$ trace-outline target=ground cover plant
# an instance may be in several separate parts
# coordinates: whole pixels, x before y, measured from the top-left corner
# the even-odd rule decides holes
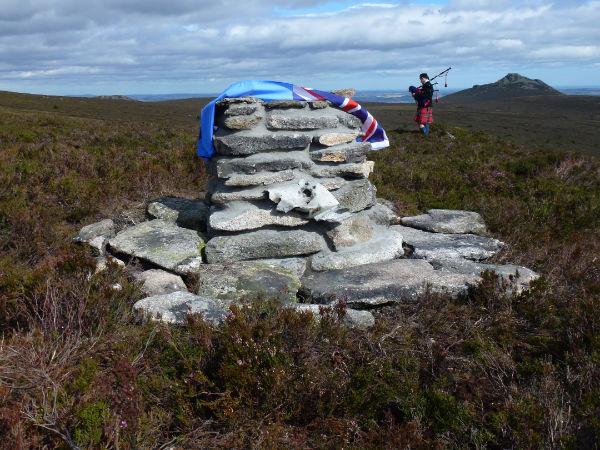
[[[531,267],[543,275],[529,293],[509,295],[491,275],[466,298],[454,300],[438,295],[424,295],[416,302],[380,311],[376,327],[368,331],[349,330],[340,324],[335,310],[322,323],[259,300],[249,308],[235,308],[226,324],[215,328],[192,316],[185,328],[135,322],[130,306],[143,295],[117,266],[92,277],[94,262],[89,250],[71,243],[71,238],[82,225],[113,216],[121,226],[138,220],[147,200],[164,195],[199,196],[206,182],[201,162],[193,155],[197,130],[194,123],[128,120],[106,114],[101,119],[71,117],[51,112],[20,111],[4,108],[0,112],[0,444],[5,448],[466,448],[596,448],[600,441],[600,163],[591,157],[516,145],[482,134],[436,124],[428,140],[412,132],[390,129],[391,148],[372,155],[376,165],[372,178],[380,195],[394,202],[400,214],[411,214],[433,207],[471,209],[481,212],[493,234],[511,245],[499,258]]]

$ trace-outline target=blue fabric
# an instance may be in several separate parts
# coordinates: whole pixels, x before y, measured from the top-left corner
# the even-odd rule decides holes
[[[199,156],[206,159],[210,159],[214,153],[213,141],[215,104],[223,98],[234,98],[248,96],[256,97],[266,101],[279,100],[294,100],[293,88],[293,84],[281,82],[264,80],[245,80],[231,85],[216,98],[209,103],[202,109],[201,116],[201,131],[197,147],[197,152]]]
[[[286,100],[315,101],[327,100],[334,106],[358,118],[362,124],[363,137],[356,139],[371,143],[372,150],[379,150],[389,146],[389,141],[384,129],[367,110],[353,100],[330,92],[317,90],[282,82],[263,80],[246,80],[234,84],[230,86],[216,98],[204,107],[201,113],[200,135],[198,140],[197,151],[199,156],[209,160],[215,153],[213,142],[215,113],[215,104],[223,98],[233,98],[251,96],[265,101]]]

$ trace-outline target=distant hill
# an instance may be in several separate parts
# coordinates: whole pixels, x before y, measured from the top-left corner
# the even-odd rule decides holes
[[[531,79],[516,73],[509,73],[503,78],[493,83],[481,85],[476,85],[469,89],[463,90],[443,97],[445,101],[462,102],[494,101],[498,100],[521,97],[565,95],[538,79]]]

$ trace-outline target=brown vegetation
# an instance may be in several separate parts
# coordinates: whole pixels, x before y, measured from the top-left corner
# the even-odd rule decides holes
[[[104,217],[117,217],[123,224],[136,218],[130,213],[151,198],[174,193],[197,197],[206,182],[200,163],[194,155],[195,124],[164,121],[78,119],[56,114],[0,111],[0,445],[6,448],[247,448],[485,448],[595,448],[600,442],[600,164],[592,158],[523,148],[479,134],[436,126],[430,140],[413,133],[391,132],[392,148],[375,154],[376,169],[373,177],[380,195],[394,201],[402,213],[413,213],[433,206],[480,210],[493,233],[510,244],[510,250],[500,257],[533,267],[543,275],[531,292],[520,296],[507,295],[490,276],[464,300],[426,294],[416,302],[383,311],[374,330],[356,331],[341,326],[335,313],[317,325],[308,317],[259,301],[251,308],[235,309],[227,323],[217,329],[192,316],[185,328],[134,323],[130,310],[141,294],[117,266],[92,277],[93,261],[87,250],[70,242],[78,227]]]

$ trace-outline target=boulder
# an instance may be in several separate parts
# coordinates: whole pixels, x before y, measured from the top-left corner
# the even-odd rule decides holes
[[[254,114],[258,109],[258,104],[233,104],[227,108],[223,114],[227,117],[231,117],[235,116],[248,115]]]
[[[108,242],[109,246],[118,253],[122,253],[148,261],[168,270],[172,270],[189,258],[199,257],[205,241],[196,231],[180,227],[173,223],[159,219],[143,222],[120,232]]]
[[[304,274],[307,267],[307,262],[306,258],[298,257],[293,257],[291,258],[280,258],[262,259],[256,260],[256,262],[262,264],[280,269],[291,273],[300,279]]]
[[[367,142],[350,142],[352,143],[338,145],[324,148],[324,149],[311,150],[310,155],[314,161],[323,162],[352,163],[361,163],[366,159],[366,155],[372,146]]]
[[[274,113],[267,114],[266,125],[268,129],[277,130],[313,130],[331,128],[337,127],[339,123],[337,117],[329,116],[301,115],[297,115]]]
[[[337,190],[333,191],[333,195],[339,203],[339,207],[350,211],[351,212],[357,212],[373,206],[376,204],[376,188],[367,178],[357,180],[349,181]]]
[[[259,124],[261,120],[261,117],[256,115],[233,115],[235,116],[226,117],[223,122],[226,127],[231,130],[247,130],[252,128]]]
[[[143,293],[149,296],[166,294],[179,291],[187,291],[187,288],[181,277],[172,273],[157,269],[151,269],[135,274],[134,277],[137,281],[141,283],[141,289]]]
[[[456,234],[434,233],[418,230],[413,228],[400,225],[390,227],[400,232],[403,235],[405,243],[413,250],[412,257],[430,260],[435,259],[462,258],[477,260],[483,260],[492,257],[502,249],[505,244],[496,239],[470,234]]]
[[[214,165],[216,175],[220,178],[227,178],[233,174],[239,173],[246,174],[253,174],[263,171],[281,171],[293,169],[308,168],[313,164],[306,152],[298,151],[290,151],[288,152],[258,153],[242,158],[218,157],[211,159],[211,165]]]
[[[339,250],[344,247],[348,247],[371,240],[374,235],[374,224],[367,215],[352,215],[327,233],[327,235],[331,240],[335,249]]]
[[[387,229],[380,229],[375,231],[375,234],[373,238],[365,242],[358,243],[352,246],[339,248],[334,252],[326,249],[310,258],[310,267],[315,271],[323,271],[341,269],[367,264],[379,263],[401,257],[405,254],[402,244],[402,235],[393,230]]]
[[[338,202],[334,196],[321,184],[311,180],[300,179],[300,180],[274,185],[268,188],[269,199],[277,204],[277,210],[286,213],[293,210],[303,213],[308,217],[312,217],[316,215],[332,209],[338,206]]]
[[[213,238],[207,243],[205,251],[208,263],[218,263],[265,258],[277,258],[313,254],[326,248],[326,243],[323,237],[315,232],[303,230],[258,230],[230,236],[218,236]]]
[[[379,203],[379,199],[375,205],[360,212],[360,215],[365,215],[371,219],[375,223],[379,225],[387,226],[396,224],[399,222],[399,218],[393,210],[386,205]]]
[[[214,141],[217,153],[230,156],[243,156],[266,152],[305,149],[311,142],[311,137],[300,133],[286,134],[250,134],[236,133],[227,135],[215,136]]]
[[[307,224],[309,220],[294,213],[283,213],[274,209],[272,204],[264,203],[254,203],[239,201],[231,202],[224,206],[213,208],[210,215],[210,223],[211,230],[232,231],[242,231],[255,229],[271,225],[294,227]]]
[[[279,100],[275,101],[266,102],[264,106],[267,109],[305,109],[306,103],[305,101],[291,100]]]
[[[200,314],[204,320],[216,325],[222,323],[228,315],[228,310],[226,309],[214,299],[201,297],[188,292],[178,291],[171,293],[147,297],[136,302],[133,308],[140,319],[159,321],[174,324],[184,324],[188,314]]]
[[[518,294],[529,288],[531,282],[539,278],[539,275],[530,269],[525,267],[508,264],[487,264],[473,261],[462,258],[448,258],[446,259],[434,259],[429,261],[435,269],[453,273],[457,273],[475,276],[479,276],[484,271],[491,271],[497,274],[502,282],[507,288],[511,292]]]
[[[95,239],[94,244],[97,248],[99,241],[104,242],[104,240],[114,236],[115,230],[115,225],[112,219],[105,219],[98,222],[82,227],[77,235],[73,239],[75,242],[88,243]]]
[[[321,133],[317,135],[313,138],[313,143],[325,146],[334,146],[342,144],[346,144],[355,141],[359,135],[359,131],[353,131],[351,132],[347,131],[345,132],[327,132]]]
[[[178,197],[165,197],[160,199],[150,202],[147,208],[147,212],[151,217],[175,223],[184,228],[189,228],[194,230],[205,231],[206,227],[209,207],[204,200],[194,200]]]
[[[395,303],[416,301],[418,297],[428,291],[442,293],[456,297],[465,294],[468,290],[469,285],[477,283],[478,279],[470,275],[457,274],[434,270],[433,266],[426,261],[415,259],[398,259],[386,262],[362,265],[350,268],[313,273],[302,278],[302,287],[299,293],[315,302],[327,304],[339,301],[345,301],[350,308],[362,308]]]
[[[482,234],[486,233],[486,226],[481,216],[476,212],[455,210],[435,209],[431,209],[425,214],[409,217],[405,217],[400,220],[403,225],[427,231],[440,233],[477,234]]]
[[[362,310],[346,309],[344,317],[342,319],[343,323],[352,328],[363,329],[367,329],[371,327],[375,324],[375,318],[371,312]],[[287,305],[285,306],[300,312],[308,312],[312,313],[314,318],[320,321],[321,317],[326,313],[330,313],[335,314],[335,311],[331,311],[332,308],[321,305],[313,304],[296,303]]]
[[[261,172],[253,174],[233,174],[225,180],[224,184],[227,186],[237,187],[256,186],[260,186],[269,185],[275,183],[288,181],[293,179],[295,175],[291,169],[278,172]]]
[[[312,176],[324,178],[331,177],[365,178],[368,178],[372,172],[374,167],[374,162],[368,160],[361,163],[324,164],[315,164],[309,167],[308,171]]]
[[[296,295],[300,285],[299,278],[290,271],[271,264],[267,264],[260,261],[246,261],[226,264],[206,264],[200,267],[198,273],[198,296],[217,299],[221,304],[226,305],[247,300],[275,300],[285,302],[296,301]]]

